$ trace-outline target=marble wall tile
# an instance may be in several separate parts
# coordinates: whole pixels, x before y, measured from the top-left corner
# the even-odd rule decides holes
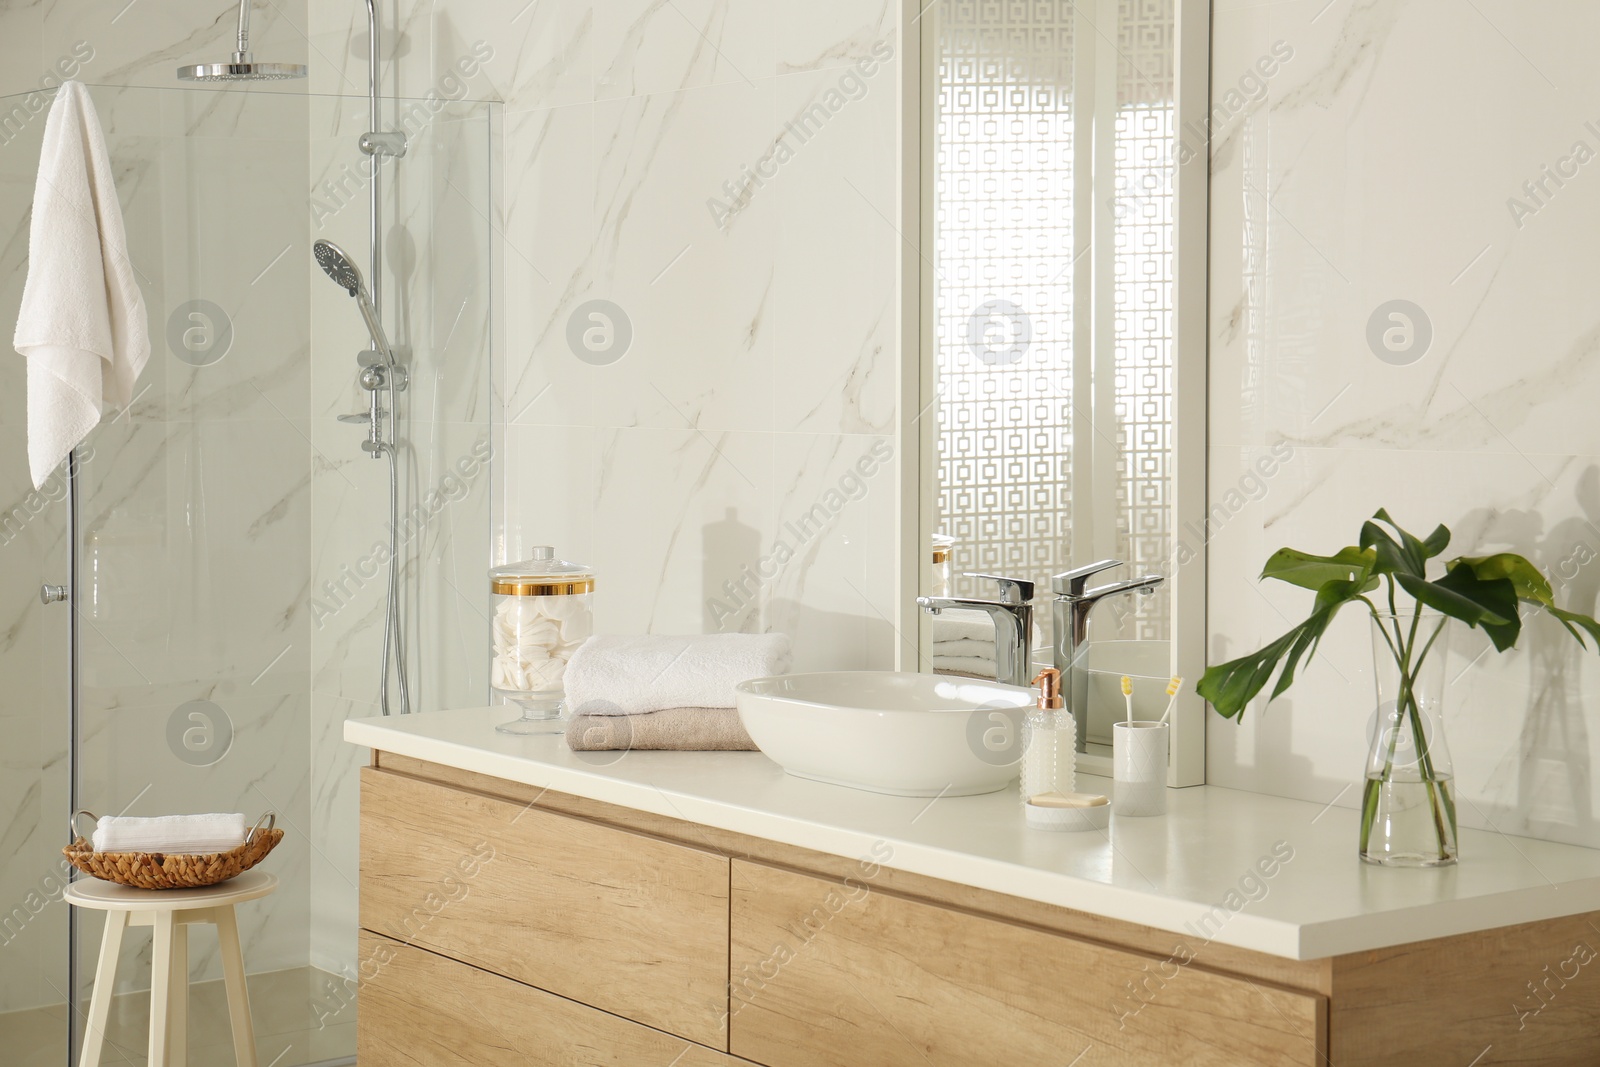
[[[733,589],[717,592],[721,607],[705,621],[730,629],[756,608],[744,591],[752,585],[761,586],[760,608],[768,629],[788,633],[793,641],[796,670],[892,669],[897,650],[915,658],[917,635],[899,633],[894,601],[895,575],[888,561],[895,559],[898,500],[894,466],[895,442],[888,436],[774,434],[774,533],[751,569],[757,580],[729,559]]]
[[[591,101],[595,98],[596,4],[590,0],[553,0],[529,5],[512,0],[498,2],[436,5],[433,29],[434,51],[440,62],[455,57],[483,54],[480,43],[492,54],[483,64],[482,80],[469,80],[472,97],[497,99],[512,111]]]
[[[650,0],[594,0],[594,40],[592,51],[596,99],[612,99],[736,82],[751,86],[774,73],[777,27],[770,4],[755,0],[684,0],[668,4]]]
[[[773,13],[777,28],[777,71],[780,75],[849,65],[872,54],[874,44],[897,33],[898,6],[888,0],[779,0]]]
[[[1501,3],[1464,7],[1426,0],[1414,3],[1219,4],[1214,25],[1213,100],[1225,102],[1255,59],[1282,43],[1293,51],[1260,93],[1236,95],[1212,143],[1210,503],[1242,487],[1251,463],[1285,448],[1294,456],[1258,491],[1237,492],[1210,544],[1208,602],[1211,659],[1238,655],[1304,617],[1304,597],[1253,582],[1262,560],[1282,544],[1327,551],[1353,540],[1361,519],[1383,505],[1414,527],[1446,522],[1457,534],[1451,553],[1503,549],[1525,553],[1560,579],[1558,596],[1578,610],[1592,611],[1597,470],[1594,420],[1587,415],[1597,389],[1596,320],[1583,298],[1600,269],[1584,236],[1600,221],[1600,187],[1576,161],[1578,141],[1600,151],[1591,107],[1596,70],[1566,43],[1595,13],[1566,3],[1534,11]],[[1452,656],[1452,734],[1463,823],[1594,844],[1591,720],[1596,668],[1563,634],[1530,624],[1516,654],[1480,658],[1482,635],[1459,633]],[[1359,776],[1372,702],[1366,623],[1342,618],[1295,689],[1267,710],[1252,708],[1241,728],[1214,718],[1208,732],[1209,781],[1326,802]],[[1381,360],[1369,341],[1369,322],[1382,304],[1397,298],[1417,304],[1433,330],[1430,346]],[[1560,185],[1543,174],[1568,158]]]
[[[48,986],[51,981],[64,990],[65,961],[59,949],[64,943],[64,905],[59,902],[45,903],[60,892],[59,833],[50,833],[52,808],[47,807],[44,733],[56,723],[34,712],[32,699],[25,708],[9,702],[0,724],[7,741],[0,749],[0,845],[8,859],[0,873],[0,1003],[9,1009],[47,1004],[60,999]],[[20,686],[26,698],[35,696],[36,687]]]
[[[551,354],[533,373],[555,383],[554,398],[582,397],[578,404],[536,405],[522,419],[541,419],[558,410],[593,425],[748,430],[770,429],[773,405],[771,299],[774,272],[773,205],[757,203],[727,231],[719,231],[706,202],[749,160],[758,158],[770,139],[774,90],[770,80],[753,88],[741,83],[594,104],[595,193],[591,245],[576,277],[561,283],[579,302],[564,320],[557,316],[538,355]],[[574,313],[588,300],[608,300],[631,321],[632,341],[621,361],[599,366],[580,360],[568,343]],[[513,403],[529,395],[529,384],[514,391]],[[513,333],[507,344],[515,352],[519,340]]]
[[[311,695],[310,741],[311,775],[309,884],[312,902],[309,931],[309,964],[329,972],[351,975],[357,958],[359,854],[359,768],[368,762],[368,750],[344,743],[342,735],[344,720],[380,714],[379,707],[315,691]]]
[[[580,364],[568,343],[567,327],[579,304],[591,298],[591,269],[597,222],[597,166],[593,106],[575,105],[540,110],[507,112],[504,122],[506,183],[499,243],[503,249],[506,299],[503,303],[507,344],[501,349],[494,373],[496,398],[508,423],[589,424],[602,383],[616,376],[617,369]]]
[[[774,201],[778,214],[778,247],[773,295],[775,427],[782,430],[883,434],[894,426],[899,372],[897,357],[899,239],[897,229],[899,154],[896,140],[884,135],[896,125],[898,61],[880,59],[898,54],[894,36],[878,39],[879,53],[856,60],[859,65],[779,78],[776,132],[749,192],[751,211],[763,197]],[[730,225],[739,225],[743,211],[736,212]],[[760,171],[776,171],[769,180]]]
[[[495,561],[513,561],[529,558],[533,546],[551,545],[560,558],[595,566],[595,482],[603,431],[582,427],[503,424],[496,428],[496,461],[492,497],[496,505],[492,551]]]
[[[309,580],[310,460],[306,423],[245,421],[160,424],[114,421],[103,424],[88,440],[95,457],[82,467],[80,539],[85,570],[80,608],[81,683],[86,706],[117,707],[208,695],[227,687],[253,688],[255,692],[305,693],[310,621],[303,601]]]
[[[595,612],[599,633],[695,633],[708,631],[709,600],[722,595],[722,583],[748,563],[759,561],[776,532],[773,505],[773,436],[768,434],[696,431],[692,429],[623,428],[601,432],[597,442],[592,552],[586,561],[598,570]],[[747,628],[753,633],[767,628],[753,619]]]
[[[41,0],[20,0],[0,13],[5,22],[6,32],[0,36],[0,82],[0,97],[38,90],[41,78],[48,72],[48,62],[41,62],[41,42],[45,3]],[[3,111],[7,112],[19,102],[7,99]],[[0,130],[9,136],[13,131],[0,124]]]
[[[897,236],[894,231],[896,94],[894,66],[877,66],[862,92],[839,66],[867,54],[890,13],[870,2],[766,11],[760,32],[745,31],[745,4],[671,8],[596,3],[591,46],[596,103],[519,97],[505,118],[507,341],[495,376],[503,416],[504,461],[496,476],[496,559],[516,558],[540,542],[599,569],[601,630],[680,632],[779,628],[794,631],[803,663],[817,668],[892,665],[893,522],[876,510],[892,507],[893,491],[882,487],[842,511],[837,522],[746,597],[724,587],[773,553],[787,510],[806,511],[893,425],[895,368],[892,363]],[[632,321],[633,344],[620,362],[597,366],[576,357],[565,334],[575,311],[592,298],[613,301]],[[842,102],[763,186],[746,188],[748,174],[775,150],[785,122],[832,91]],[[668,23],[714,16],[713,53]]]

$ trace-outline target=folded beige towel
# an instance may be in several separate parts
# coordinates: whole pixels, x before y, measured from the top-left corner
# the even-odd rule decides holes
[[[575,715],[569,722],[565,736],[572,751],[652,750],[693,751],[755,751],[757,747],[746,732],[735,708],[682,707],[630,715]]]

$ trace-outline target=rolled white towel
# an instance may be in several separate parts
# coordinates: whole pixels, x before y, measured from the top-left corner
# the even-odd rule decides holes
[[[683,707],[730,708],[735,706],[734,685],[745,680],[786,673],[791,663],[789,638],[783,634],[719,634],[684,636],[592,636],[576,651],[565,671],[564,683],[567,705],[576,714],[638,714]]]
[[[92,836],[92,844],[95,852],[153,852],[183,854],[206,854],[230,851],[244,842],[247,829],[244,816],[239,812],[151,817],[100,817]]]

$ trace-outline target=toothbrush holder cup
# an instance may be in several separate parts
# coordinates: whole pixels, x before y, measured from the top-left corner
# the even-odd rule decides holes
[[[1170,728],[1166,722],[1135,720],[1113,723],[1113,813],[1120,816],[1152,816],[1165,814],[1167,805],[1167,777]]]

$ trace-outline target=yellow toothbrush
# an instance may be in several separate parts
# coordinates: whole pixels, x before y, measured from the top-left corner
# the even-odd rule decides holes
[[[1126,675],[1121,677],[1121,688],[1125,699],[1126,713],[1126,721],[1131,723],[1133,718],[1132,683],[1131,677]]]
[[[1169,697],[1169,702],[1160,720],[1161,723],[1166,723],[1175,705],[1177,696],[1183,681],[1182,676],[1172,676],[1166,691]]]

